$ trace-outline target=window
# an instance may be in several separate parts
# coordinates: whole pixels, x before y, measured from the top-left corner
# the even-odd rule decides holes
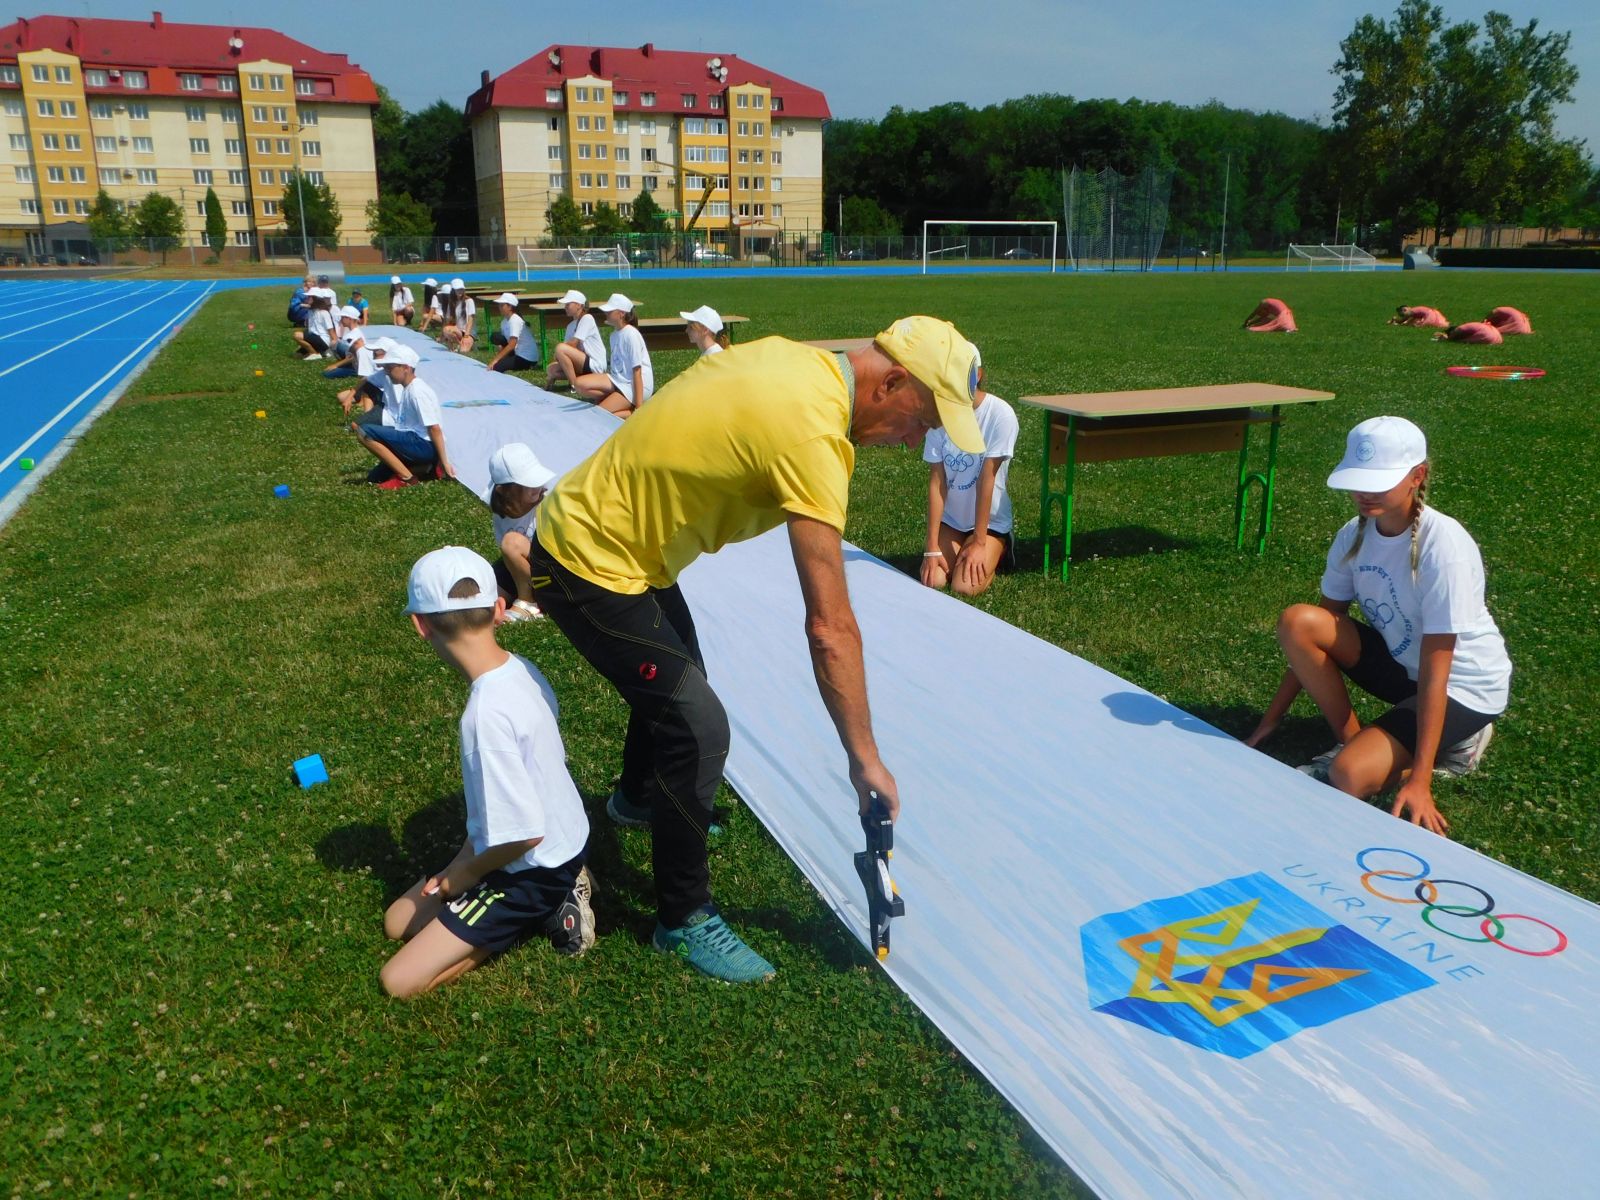
[[[654,107],[656,104],[656,94],[653,92],[642,92],[639,101],[641,107]]]
[[[607,118],[603,115],[596,115],[594,119],[594,129],[597,131],[605,131],[607,128]]]
[[[72,79],[71,67],[67,66],[55,66],[54,71],[55,81],[59,83],[70,83]]]
[[[270,216],[274,216],[279,215],[280,202],[275,200],[262,200],[262,207],[263,215]]]
[[[58,166],[51,166],[47,168],[47,181],[51,183],[61,183],[65,181],[64,170]]]
[[[252,121],[259,124],[265,124],[268,119],[266,106],[254,105],[252,108]]]
[[[291,180],[293,172],[287,169],[279,169],[278,174],[280,184],[287,185]]]
[[[589,159],[591,156],[591,147],[587,144],[580,144],[577,148],[577,157],[580,159]]]
[[[594,89],[594,102],[604,104],[606,100],[606,91],[604,87],[598,87]]]
[[[549,188],[559,190],[565,189],[566,185],[565,175],[559,173],[549,174]]]
[[[149,120],[149,113],[148,104],[141,102],[127,104],[128,115],[131,120]]]
[[[627,133],[629,130],[629,119],[624,116],[620,116],[615,119],[614,126],[615,132],[622,133]]]
[[[620,202],[617,206],[618,214],[625,218],[630,218],[632,214],[632,204],[628,202]],[[618,185],[618,189],[623,191],[623,186],[621,178],[619,176]]]
[[[90,202],[86,199],[78,199],[74,201],[74,211],[75,215],[88,215],[90,211]]]
[[[643,162],[652,163],[656,161],[656,152],[654,148],[646,147],[641,149],[641,158]]]
[[[579,115],[576,119],[576,128],[580,131],[590,131],[590,118],[586,115]]]
[[[94,140],[94,146],[97,153],[108,154],[115,154],[117,147],[117,139],[113,136],[96,136]]]
[[[198,91],[202,89],[201,75],[192,73],[179,73],[180,90],[189,91]]]
[[[781,97],[773,96],[771,106],[771,111],[775,113],[783,110],[783,101]],[[779,215],[775,210],[774,215]]]
[[[224,124],[242,124],[242,111],[234,106],[229,105],[221,107],[221,119]]]
[[[730,206],[728,201],[711,201],[706,207],[706,215],[709,217],[728,217]]]
[[[547,157],[551,160],[561,160],[563,156],[563,146],[558,145],[551,145],[547,147]]]
[[[247,217],[249,214],[249,201],[235,200],[231,202],[231,211],[234,216],[243,216]]]
[[[0,65],[0,82],[9,83],[15,83],[19,82],[19,76],[18,67],[14,65]]]
[[[90,118],[108,120],[112,118],[112,106],[107,102],[93,102],[90,106]],[[19,106],[15,115],[20,115],[21,111]]]
[[[628,147],[624,146],[615,147],[614,159],[619,162],[626,162],[630,160],[630,151]]]
[[[24,108],[22,100],[13,98],[7,98],[4,102],[4,112],[7,117],[22,117],[24,114]],[[106,106],[106,115],[109,115],[109,106]]]
[[[708,107],[714,111],[721,111],[724,105],[723,96],[720,94],[713,94],[708,97]]]
[[[86,167],[69,167],[69,182],[74,183],[86,183]]]
[[[750,162],[748,149],[739,149],[737,152],[737,162],[743,164]]]
[[[285,106],[272,106],[272,122],[282,125],[289,122],[289,109]]]
[[[608,145],[604,144],[595,145],[595,157],[598,159],[606,159],[608,155]]]
[[[20,202],[21,211],[25,214],[34,215],[39,215],[40,211],[38,201],[34,199],[22,199]]]
[[[206,114],[204,106],[200,104],[190,104],[185,107],[186,118],[188,122],[204,123],[206,119]]]
[[[765,137],[765,122],[754,122],[752,125],[752,136],[757,137]]]
[[[42,149],[56,151],[61,148],[59,134],[47,133],[41,136]],[[13,141],[13,148],[20,149],[27,149],[27,138],[22,135],[12,135]]]
[[[741,108],[747,108],[749,104],[749,95],[741,93],[736,96],[736,107]]]
[[[686,109],[694,109],[697,105],[697,95],[690,93],[681,94],[681,106]]]
[[[146,73],[142,71],[124,71],[122,77],[123,86],[128,89],[137,90],[142,90],[148,87],[148,78]]]
[[[782,162],[782,151],[773,150],[771,156],[771,162],[775,165],[780,165]]]
[[[750,181],[748,176],[741,176],[739,179],[739,189],[742,191],[748,191],[750,188]]]
[[[235,186],[247,186],[248,182],[248,178],[247,171],[243,169],[230,169],[227,174],[229,184]]]
[[[640,130],[641,134],[648,136],[653,136],[656,132],[656,123],[654,119],[650,118],[645,118],[641,120]]]
[[[206,215],[206,207],[204,197],[196,201],[197,210],[197,214],[203,217]]]
[[[738,207],[738,215],[743,216],[750,216],[750,205],[747,203],[741,203]]]
[[[725,190],[729,190],[729,176],[725,175],[719,175],[715,177],[714,187],[718,189]]]
[[[772,216],[776,219],[781,219],[783,215],[783,208],[781,204],[774,204],[772,207]]]
[[[78,151],[82,149],[81,135],[75,134],[67,134],[64,138],[64,143],[66,151]]]
[[[303,126],[316,126],[320,124],[320,120],[319,109],[301,107],[299,111],[299,123]]]
[[[101,69],[87,69],[85,73],[85,82],[87,86],[96,87],[105,87],[108,83],[107,71]]]
[[[549,129],[553,132],[559,132],[561,128],[561,118],[558,116],[552,116],[549,121]]]
[[[580,173],[578,177],[580,188],[591,188],[593,185],[593,178],[591,173]]]
[[[703,146],[687,146],[683,148],[682,158],[686,162],[702,162],[706,161],[706,152],[707,148]]]
[[[703,118],[686,118],[683,122],[682,127],[683,133],[689,135],[702,135],[705,131],[705,122]]]
[[[272,169],[258,169],[258,181],[260,185],[269,186],[274,182],[274,173]]]
[[[752,96],[752,106],[756,109],[763,109],[765,106],[765,97],[759,93]]]
[[[686,175],[684,182],[684,187],[688,190],[704,190],[706,186],[706,180],[704,176],[698,175]]]
[[[584,103],[588,103],[590,90],[588,87],[580,86],[575,88],[575,97],[577,102]]]
[[[217,82],[219,91],[225,93],[234,93],[237,89],[237,81],[235,77],[226,75],[218,77]]]
[[[60,115],[65,118],[75,118],[77,115],[77,105],[75,101],[71,100],[62,100],[60,103]]]
[[[10,149],[26,151],[29,148],[27,136],[23,134],[10,134],[9,139]]]
[[[49,82],[49,67],[42,65],[36,64],[32,66],[32,77],[35,82]]]
[[[277,92],[285,91],[285,81],[283,76],[275,74],[269,77],[269,90]]]
[[[756,149],[753,153],[753,161],[757,164],[761,164],[764,162],[765,152],[760,149]]]
[[[253,234],[248,230],[234,231],[233,240],[235,246],[248,247],[253,244]]]
[[[271,154],[271,140],[266,138],[256,138],[254,141],[255,152],[258,154]]]
[[[321,148],[320,141],[302,141],[301,145],[302,155],[306,157],[320,157]]]
[[[641,181],[643,191],[650,192],[657,190],[659,180],[653,176],[644,176]]]
[[[593,216],[594,206],[592,202],[585,201],[581,205],[581,210],[584,216]]]
[[[613,96],[614,104],[619,106],[629,103],[629,93],[625,91],[614,91]]]
[[[727,146],[713,146],[709,148],[709,162],[727,163],[729,160],[729,150]]]
[[[26,183],[30,183],[34,181],[34,172],[32,166],[14,166],[14,177],[16,182]]]
[[[314,185],[320,185],[324,183],[324,173],[320,170],[307,170],[304,172],[306,180]]]
[[[764,176],[755,176],[752,181],[753,185],[753,190],[757,191],[761,191],[765,190],[766,181]]]
[[[142,185],[156,185],[158,181],[158,173],[156,169],[146,168],[142,168],[137,171],[137,180]]]
[[[283,155],[288,155],[292,154],[292,139],[286,138],[280,138],[275,140],[276,153]]]
[[[736,126],[736,131],[738,136],[743,137],[748,136],[749,132],[749,124],[746,122],[738,122]]]
[[[310,95],[315,94],[315,81],[307,78],[297,78],[295,82],[295,90],[297,94],[304,95]]]
[[[211,185],[213,181],[213,171],[209,169],[197,169],[193,171],[193,176],[195,184]]]
[[[190,150],[192,154],[209,154],[209,138],[191,138],[189,141]]]
[[[607,174],[601,173],[596,176],[596,186],[601,189],[606,189],[609,185],[609,178]]]
[[[65,199],[57,199],[52,201],[52,210],[55,215],[67,215],[69,210],[68,203]]]
[[[630,175],[618,175],[616,178],[616,186],[618,191],[630,191],[632,188],[632,180]]]
[[[250,89],[256,91],[265,90],[265,80],[262,74],[251,73],[248,77],[248,85]]]
[[[774,192],[781,192],[783,189],[783,179],[780,177],[775,177],[771,179],[771,190]]]
[[[233,156],[243,156],[243,139],[225,139],[224,145],[225,149],[225,154]]]
[[[710,119],[707,124],[707,132],[712,135],[723,137],[727,136],[728,126],[726,119]]]
[[[545,94],[546,103],[553,104],[558,104],[562,102],[562,92],[560,88],[547,88]]]
[[[47,99],[40,99],[36,101],[37,114],[42,117],[53,117],[55,114],[54,101]]]

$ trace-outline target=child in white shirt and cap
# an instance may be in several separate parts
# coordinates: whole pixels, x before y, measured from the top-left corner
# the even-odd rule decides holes
[[[505,291],[494,301],[502,316],[498,336],[492,339],[499,348],[488,364],[489,369],[500,373],[530,370],[538,366],[537,335],[518,313],[518,300],[514,294]]]
[[[533,620],[544,616],[534,601],[529,555],[536,528],[536,511],[555,475],[542,464],[530,447],[523,443],[510,443],[497,450],[490,460],[490,485],[489,506],[493,515],[494,539],[502,554],[494,568],[500,590],[507,603],[505,619],[509,621]]]
[[[730,341],[720,314],[709,306],[704,305],[692,311],[682,312],[678,315],[687,322],[686,333],[688,341],[704,355],[712,355],[728,348]]]
[[[594,317],[589,311],[586,295],[576,290],[569,290],[560,299],[568,319],[562,342],[556,346],[547,374],[547,383],[549,387],[563,386],[574,387],[581,376],[606,373],[607,368],[607,352]]]
[[[343,354],[339,361],[322,371],[324,378],[333,379],[357,376],[364,378],[374,370],[372,354],[365,344],[361,310],[352,305],[347,305],[339,311],[339,346],[343,347]]]
[[[417,633],[469,683],[468,700],[460,722],[460,759],[466,814],[466,838],[449,865],[416,883],[384,913],[385,934],[406,944],[381,968],[380,981],[388,994],[409,999],[447,983],[533,937],[547,939],[560,954],[580,956],[594,944],[593,879],[585,865],[590,827],[578,792],[566,768],[555,693],[537,667],[497,645],[494,627],[503,610],[490,564],[468,548],[448,546],[423,556],[410,572],[406,610]]]

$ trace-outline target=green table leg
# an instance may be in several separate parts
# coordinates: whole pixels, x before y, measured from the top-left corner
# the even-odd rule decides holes
[[[1271,413],[1268,460],[1265,472],[1248,472],[1247,459],[1250,426],[1246,424],[1244,443],[1241,449],[1235,511],[1235,531],[1236,549],[1244,548],[1246,515],[1249,491],[1253,483],[1261,486],[1261,511],[1258,523],[1255,552],[1258,556],[1263,554],[1271,528],[1272,512],[1275,494],[1275,466],[1281,428],[1281,406],[1273,406]]]
[[[1069,578],[1075,477],[1076,418],[1068,415],[1067,452],[1065,491],[1055,493],[1051,488],[1051,438],[1053,427],[1053,416],[1047,410],[1044,414],[1043,445],[1041,457],[1040,532],[1044,574],[1050,574],[1052,538],[1051,521],[1052,512],[1059,508],[1062,520],[1062,552],[1060,575],[1063,582]]]
[[[539,326],[539,347],[541,364],[548,366],[550,360],[546,339],[547,329],[543,312],[535,311],[534,316]]]
[[[1063,523],[1062,554],[1060,575],[1063,582],[1068,580],[1070,572],[1070,559],[1072,548],[1075,498],[1076,450],[1076,416],[1068,415],[1066,472],[1063,505],[1064,518]]]

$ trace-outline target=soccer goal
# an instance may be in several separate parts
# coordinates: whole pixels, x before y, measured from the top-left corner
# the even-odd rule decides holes
[[[525,282],[536,272],[551,272],[570,273],[581,280],[587,270],[589,276],[603,275],[622,279],[631,277],[631,263],[625,248],[619,245],[610,247],[517,247],[517,277],[519,282]]]
[[[1313,271],[1320,268],[1345,271],[1376,269],[1377,259],[1359,246],[1352,244],[1296,244],[1290,243],[1286,252],[1285,271],[1299,269]]]
[[[922,227],[922,273],[927,275],[930,265],[953,260],[968,262],[975,258],[1014,261],[1042,261],[1048,256],[1051,273],[1057,271],[1058,221],[993,221],[962,219],[924,220]],[[999,228],[1032,229],[1034,233],[1027,236],[974,236],[973,230],[989,230]],[[935,231],[946,228],[952,231],[942,234]]]

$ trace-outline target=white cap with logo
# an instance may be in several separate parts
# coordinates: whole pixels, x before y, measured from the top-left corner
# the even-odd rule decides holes
[[[402,281],[400,275],[392,275],[390,281],[391,285],[399,285]]]
[[[1327,485],[1333,489],[1371,493],[1386,492],[1398,485],[1411,470],[1428,459],[1425,435],[1415,424],[1404,418],[1384,415],[1363,421],[1349,432],[1345,456],[1328,478]]]
[[[386,346],[384,360],[382,364],[385,368],[400,366],[416,367],[421,359],[415,350],[405,344],[397,343],[390,346]]]
[[[498,594],[494,569],[479,553],[461,546],[448,546],[426,553],[413,566],[408,581],[406,613],[425,614],[494,607]],[[469,580],[477,586],[468,596],[450,596],[462,580]]]
[[[503,292],[496,298],[496,303],[509,305],[514,308],[518,306],[518,299],[515,294],[508,292]]]
[[[347,305],[340,309],[340,317],[360,322],[361,318],[361,311],[357,308],[351,305]]]
[[[559,303],[564,306],[568,304],[576,303],[587,307],[588,303],[586,295],[580,291],[573,289],[569,289],[565,294],[560,297]]]
[[[456,277],[451,280],[451,285],[454,290],[464,290],[466,285],[464,279]]]
[[[724,323],[719,313],[709,306],[704,305],[692,311],[683,312],[679,314],[684,320],[700,324],[713,333],[721,332],[724,327]]]
[[[556,476],[538,458],[529,446],[521,442],[506,444],[498,449],[490,459],[491,487],[509,483],[534,488],[546,487]]]
[[[633,311],[635,304],[632,300],[622,293],[613,293],[606,301],[598,305],[601,311],[608,312],[616,311],[629,312]]]

